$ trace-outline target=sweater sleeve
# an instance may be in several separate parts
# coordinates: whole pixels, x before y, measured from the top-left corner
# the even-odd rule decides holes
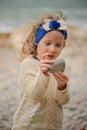
[[[57,87],[56,97],[58,104],[63,105],[67,103],[70,99],[70,98],[69,85],[67,83],[67,88],[63,90],[59,90]]]
[[[46,76],[41,72],[39,66],[38,68],[37,65],[37,61],[31,58],[30,59],[26,59],[23,63],[21,69],[20,76],[20,80],[22,88],[22,92],[30,98],[34,98],[36,100],[41,100],[43,97],[45,92],[48,85],[49,80],[49,76]],[[37,67],[37,69],[35,68]]]
[[[57,87],[57,94],[56,92],[57,97],[56,95],[57,98],[57,102],[62,105],[66,104],[70,99],[70,78],[67,84],[67,88],[63,89],[65,90],[59,90]],[[66,63],[66,67],[64,73],[65,73],[69,76],[67,77],[70,77],[70,72],[69,65],[68,67]]]

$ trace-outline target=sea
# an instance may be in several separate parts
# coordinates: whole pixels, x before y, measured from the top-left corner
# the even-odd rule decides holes
[[[76,25],[82,28],[83,28],[87,29],[87,0],[0,0],[0,32],[6,32],[10,31],[15,28],[20,26],[30,21],[32,21],[37,18],[37,16],[41,15],[41,13],[44,13],[52,11],[62,11],[67,18],[67,23],[71,25]]]

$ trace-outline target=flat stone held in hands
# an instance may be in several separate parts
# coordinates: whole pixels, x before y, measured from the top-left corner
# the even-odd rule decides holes
[[[59,71],[64,72],[65,67],[65,63],[64,59],[60,58],[61,59],[56,59],[52,65],[53,67],[53,69],[49,69],[50,74],[51,73],[54,73]]]

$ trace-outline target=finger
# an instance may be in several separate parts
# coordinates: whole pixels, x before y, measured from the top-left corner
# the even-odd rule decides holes
[[[56,76],[59,80],[64,81],[66,79],[58,73],[55,73]]]
[[[58,79],[58,77],[54,74],[53,74],[55,78],[59,83],[60,79]]]
[[[57,74],[59,81],[63,83],[63,84],[67,84],[67,82],[68,80],[64,77],[58,74]]]
[[[53,64],[55,62],[52,60],[41,60],[41,63],[44,64]]]
[[[48,64],[41,64],[41,67],[45,67],[49,69],[50,69],[54,68],[50,65]]]
[[[43,67],[42,70],[44,72],[46,72],[48,69],[45,67]]]
[[[46,53],[44,53],[41,58],[43,61],[43,59],[47,59],[48,57],[48,52]]]
[[[59,71],[58,73],[60,76],[68,81],[69,80],[68,76],[63,73]]]

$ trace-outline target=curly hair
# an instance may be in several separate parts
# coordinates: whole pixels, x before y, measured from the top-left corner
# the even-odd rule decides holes
[[[38,21],[35,22],[31,24],[32,28],[29,32],[28,34],[27,32],[27,35],[25,37],[22,48],[21,53],[21,59],[23,59],[27,56],[29,55],[33,55],[33,56],[37,55],[37,48],[34,44],[35,40],[35,35],[37,30],[41,24],[44,24],[44,20],[47,19],[53,20],[57,20],[61,19],[61,18],[65,20],[67,18],[62,14],[64,13],[57,11],[59,12],[53,12],[44,14],[44,16],[39,18]],[[64,41],[64,45],[65,47],[65,43]]]

